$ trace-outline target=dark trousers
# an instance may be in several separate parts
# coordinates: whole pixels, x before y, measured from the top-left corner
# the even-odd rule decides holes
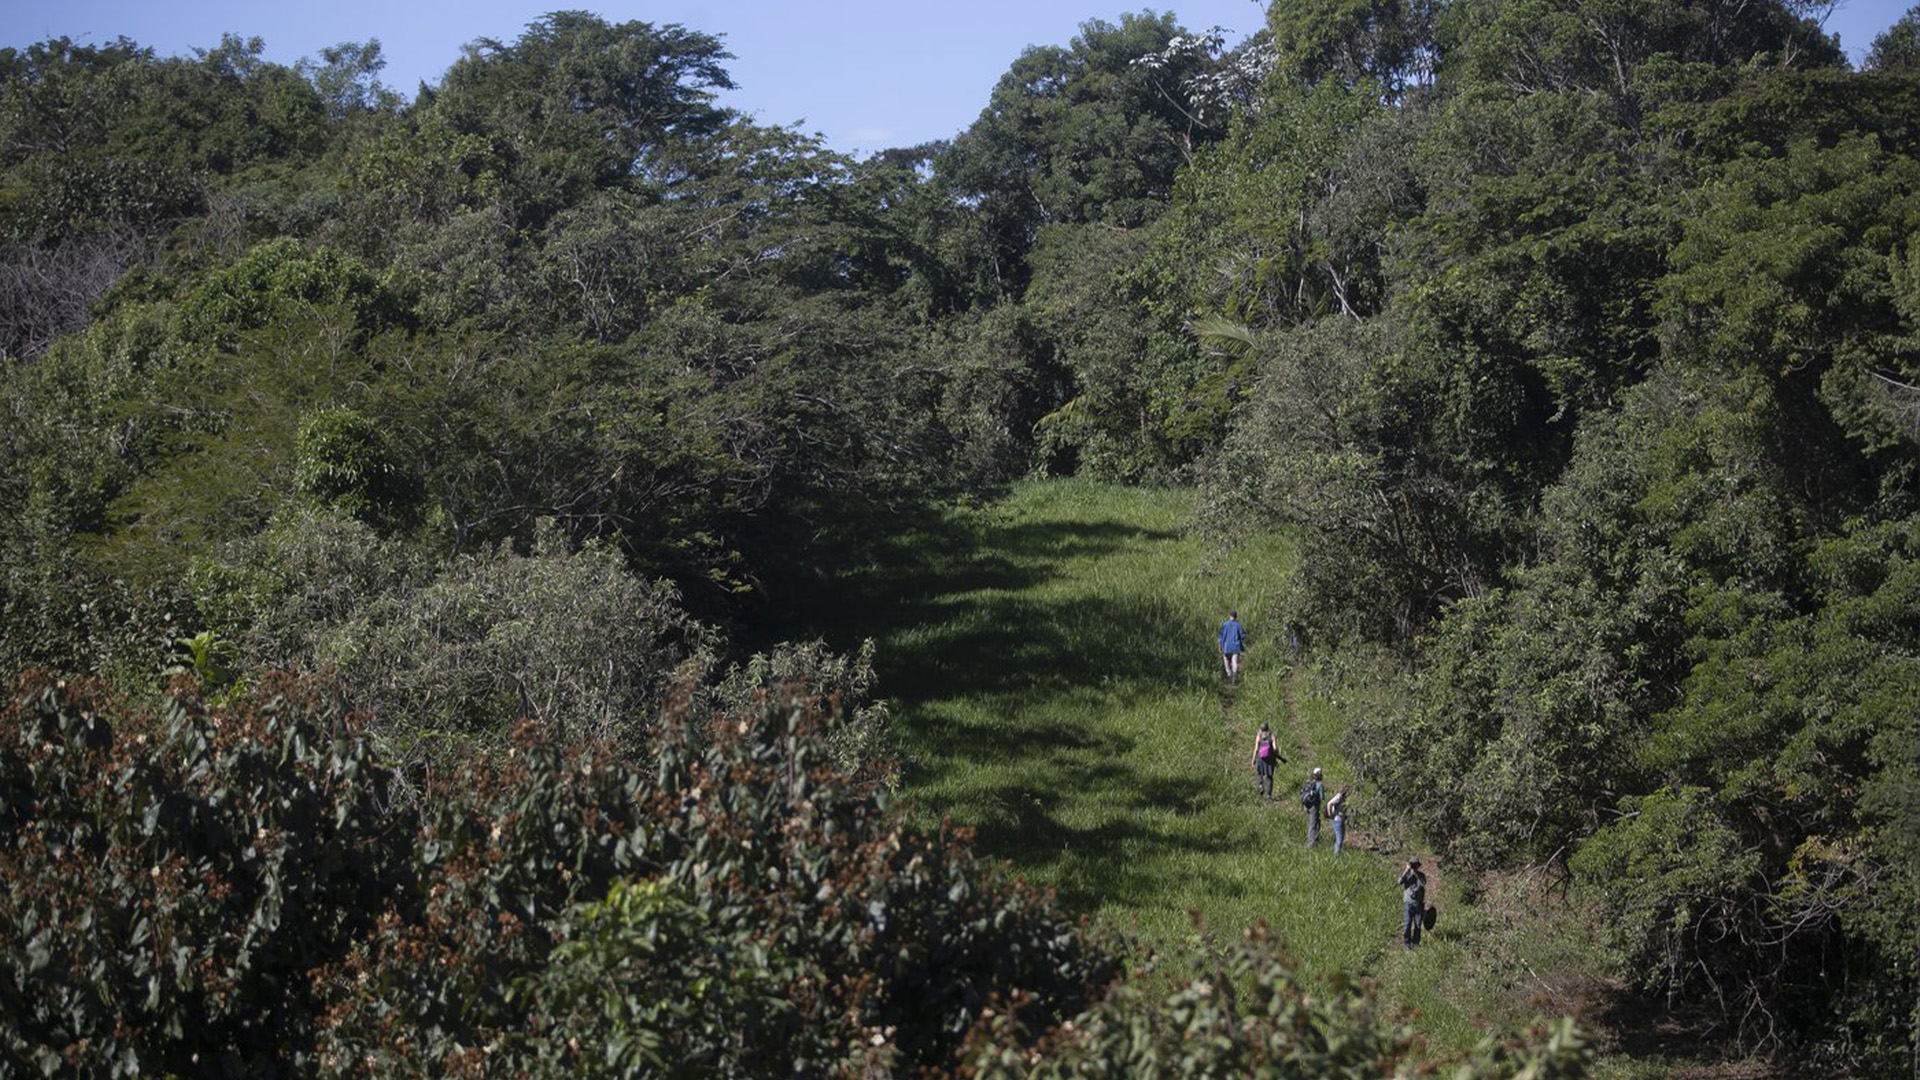
[[[1420,942],[1423,928],[1424,900],[1416,901],[1409,901],[1404,904],[1403,943],[1409,949],[1417,946]]]
[[[1258,789],[1264,799],[1271,800],[1274,771],[1273,758],[1260,759],[1256,764],[1256,776]]]

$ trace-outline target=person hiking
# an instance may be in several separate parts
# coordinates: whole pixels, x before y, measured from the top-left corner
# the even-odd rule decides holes
[[[1308,837],[1307,844],[1309,848],[1316,846],[1319,837],[1321,822],[1321,811],[1325,798],[1325,790],[1322,778],[1322,770],[1316,767],[1312,770],[1310,778],[1302,789],[1300,800],[1302,807],[1306,809],[1308,814]]]
[[[1334,836],[1334,855],[1339,855],[1343,851],[1346,826],[1346,817],[1348,789],[1344,787],[1328,801],[1326,808],[1327,817],[1332,824]]]
[[[1227,677],[1231,683],[1239,683],[1240,658],[1245,646],[1245,633],[1237,617],[1237,610],[1232,610],[1219,632],[1219,645]]]
[[[1411,859],[1399,879],[1403,890],[1404,914],[1402,934],[1404,947],[1410,951],[1420,944],[1426,907],[1425,894],[1427,879],[1421,869],[1421,860]]]
[[[1269,723],[1262,721],[1257,732],[1253,750],[1253,764],[1255,769],[1257,786],[1264,801],[1271,801],[1274,771],[1279,755]]]

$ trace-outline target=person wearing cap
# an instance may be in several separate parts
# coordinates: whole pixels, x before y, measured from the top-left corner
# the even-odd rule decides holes
[[[1316,767],[1312,770],[1310,778],[1302,791],[1301,802],[1308,815],[1307,847],[1311,848],[1317,845],[1321,826],[1321,812],[1325,799],[1325,792],[1322,769]]]
[[[1400,878],[1400,883],[1403,888],[1404,916],[1402,935],[1404,947],[1410,951],[1420,944],[1426,904],[1425,900],[1426,878],[1421,869],[1421,862],[1418,858],[1409,860]]]
[[[1237,684],[1239,680],[1240,659],[1245,643],[1244,629],[1237,619],[1237,610],[1232,610],[1219,632],[1219,646],[1227,677],[1231,683]]]

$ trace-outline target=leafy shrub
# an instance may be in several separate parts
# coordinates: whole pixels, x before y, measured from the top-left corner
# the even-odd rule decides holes
[[[325,988],[311,976],[374,930],[374,917],[406,868],[407,824],[390,815],[390,786],[360,731],[322,688],[272,678],[251,698],[209,712],[187,688],[155,710],[123,705],[99,685],[28,677],[0,710],[0,994],[0,1072],[90,1076],[268,1074],[311,1067],[311,1033],[323,1010]]]
[[[339,672],[351,704],[370,713],[377,735],[401,758],[444,756],[474,742],[502,744],[514,719],[536,718],[558,734],[636,737],[677,677],[701,674],[711,665],[711,633],[683,612],[671,583],[641,581],[606,544],[572,551],[551,522],[540,526],[532,551],[520,555],[508,545],[456,558],[436,572],[395,541],[381,539],[369,526],[337,514],[302,511],[283,515],[266,531],[197,566],[194,578],[201,608],[218,630],[242,644],[247,666]]]
[[[1627,970],[1667,996],[1713,1001],[1720,1018],[1756,1040],[1850,1047],[1847,1068],[1870,1074],[1907,1059],[1908,1049],[1882,1036],[1904,1022],[1894,1000],[1914,1001],[1910,793],[1920,782],[1911,748],[1920,742],[1913,702],[1920,696],[1920,620],[1911,601],[1920,585],[1920,518],[1861,526],[1818,546],[1809,561],[1821,607],[1809,616],[1782,615],[1780,598],[1733,588],[1696,589],[1685,651],[1693,662],[1675,706],[1657,717],[1639,764],[1662,784],[1646,797],[1623,800],[1623,816],[1597,833],[1574,858],[1573,869],[1605,906],[1609,935]],[[1854,976],[1833,987],[1822,969],[1838,969]],[[1833,1011],[1834,1000],[1852,1000],[1852,1009]]]
[[[399,542],[384,538],[363,522],[335,511],[296,507],[277,515],[262,532],[226,546],[214,557],[197,561],[190,570],[189,585],[201,614],[211,628],[237,643],[248,667],[263,669],[311,670],[325,665],[330,636],[344,625],[429,580],[431,568]]]
[[[332,1075],[619,1072],[671,1060],[696,1073],[842,1075],[945,1063],[990,1002],[1022,1000],[1021,1022],[1041,1030],[1087,1005],[1119,970],[1114,953],[1035,890],[1004,880],[954,836],[914,833],[887,804],[831,767],[829,716],[768,700],[750,712],[698,723],[677,709],[661,719],[652,757],[636,762],[601,744],[553,742],[528,725],[508,753],[435,774],[427,800],[399,804],[356,719],[324,687],[271,678],[245,699],[207,708],[184,688],[156,711],[116,703],[101,688],[29,679],[0,716],[0,954],[0,1067],[105,1076],[135,1073]]]
[[[406,306],[373,269],[354,257],[322,248],[309,249],[292,238],[280,238],[257,245],[235,264],[213,274],[181,302],[174,318],[174,332],[183,342],[218,348],[235,348],[240,334],[263,327],[299,308],[338,310],[355,333],[370,334],[404,323]]]
[[[767,698],[806,692],[808,707],[842,717],[827,736],[827,746],[836,765],[847,775],[863,782],[897,783],[900,763],[893,740],[888,705],[872,696],[879,677],[874,669],[875,645],[870,638],[853,655],[835,654],[821,641],[782,644],[769,652],[756,654],[731,668],[703,692],[701,706],[722,715],[754,708]]]
[[[267,676],[237,699],[208,707],[183,683],[155,710],[130,706],[99,687],[27,677],[0,715],[0,1072],[76,1075],[713,1075],[885,1076],[956,1067],[979,1076],[1378,1076],[1411,1065],[1418,1045],[1361,986],[1308,987],[1257,937],[1170,989],[1156,977],[1121,983],[1117,945],[969,853],[966,834],[909,830],[881,790],[853,783],[832,764],[834,718],[809,706],[810,692],[703,719],[673,707],[660,718],[650,756],[635,760],[603,742],[559,742],[526,725],[507,752],[434,774],[426,800],[394,803],[392,777],[338,695],[323,685]],[[1576,1077],[1586,1051],[1566,1028],[1519,1041],[1490,1041],[1459,1076]]]
[[[299,491],[317,505],[332,507],[375,526],[391,529],[403,524],[415,507],[417,486],[395,462],[395,454],[377,424],[360,414],[345,407],[328,407],[309,416],[299,431],[294,481]]]
[[[1361,986],[1338,978],[1324,991],[1303,983],[1274,947],[1262,925],[1217,957],[1195,955],[1186,974],[1164,986],[1141,978],[1118,984],[1097,1006],[1036,1041],[1021,1026],[1018,1010],[989,1015],[974,1031],[967,1049],[969,1075],[984,1080],[1070,1080],[1125,1077],[1155,1080],[1220,1076],[1353,1080],[1402,1074],[1420,1058],[1418,1038]],[[1553,1027],[1539,1027],[1520,1036],[1490,1036],[1450,1074],[1457,1080],[1511,1076],[1542,1080],[1569,1080],[1583,1075],[1593,1052],[1567,1020]]]
[[[1064,393],[1063,376],[1048,359],[1049,342],[1022,309],[1008,304],[967,320],[955,320],[940,337],[926,347],[941,366],[942,386],[939,417],[952,445],[947,450],[952,467],[976,483],[999,483],[1023,475],[1033,467],[1035,425]]]
[[[1669,704],[1678,669],[1687,579],[1681,562],[1661,550],[1662,528],[1635,511],[1649,484],[1635,450],[1661,418],[1639,407],[1624,416],[1596,419],[1582,433],[1573,467],[1544,497],[1537,562],[1512,574],[1506,587],[1451,605],[1427,640],[1412,715],[1361,714],[1350,728],[1346,743],[1364,769],[1388,790],[1399,792],[1401,813],[1453,856],[1486,867],[1564,860],[1576,845],[1611,817],[1619,793],[1634,782],[1636,749],[1644,742],[1647,715]]]

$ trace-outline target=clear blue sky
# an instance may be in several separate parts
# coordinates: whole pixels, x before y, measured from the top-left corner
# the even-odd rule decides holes
[[[528,21],[554,8],[583,7],[613,21],[674,22],[722,36],[735,58],[728,67],[740,88],[722,100],[766,123],[799,123],[835,148],[858,153],[953,136],[976,118],[996,80],[1027,45],[1066,43],[1089,17],[1117,21],[1121,12],[1141,9],[1116,0],[969,0],[959,3],[881,0],[660,0],[656,3],[513,0],[311,0],[262,4],[254,0],[9,0],[0,14],[0,45],[18,46],[58,35],[100,43],[122,34],[167,55],[216,44],[223,31],[264,38],[268,58],[289,63],[333,43],[379,38],[388,61],[384,82],[410,96],[420,81],[436,82],[467,42],[484,36],[511,41]],[[1905,11],[1909,0],[1848,0],[1826,23],[1857,62],[1876,35]],[[1265,5],[1254,0],[1181,0],[1166,4],[1190,30],[1221,25],[1235,42],[1261,26]]]

